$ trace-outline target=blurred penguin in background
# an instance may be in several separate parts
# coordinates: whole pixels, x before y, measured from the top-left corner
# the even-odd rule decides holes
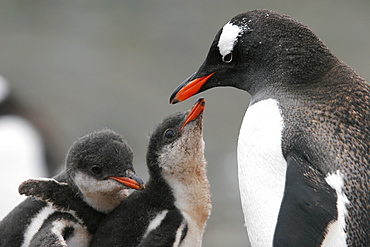
[[[21,182],[32,177],[49,177],[58,173],[63,163],[63,158],[61,150],[53,140],[44,118],[34,114],[18,100],[11,91],[10,83],[6,79],[0,75],[0,172],[1,176],[0,183],[0,194],[7,200],[2,200],[0,207],[0,220],[6,215],[19,203],[26,198],[18,194],[18,187]]]

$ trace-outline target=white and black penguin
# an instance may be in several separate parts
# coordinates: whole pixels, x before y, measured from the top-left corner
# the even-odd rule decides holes
[[[147,164],[150,175],[145,190],[135,191],[128,196],[118,207],[103,220],[92,240],[91,246],[123,246],[127,247],[134,246],[159,246],[164,247],[171,246],[185,246],[194,247],[201,246],[204,229],[211,210],[209,184],[206,172],[206,161],[204,155],[204,144],[202,131],[203,127],[203,110],[205,106],[205,99],[199,99],[192,109],[188,112],[174,114],[164,119],[154,130],[150,138],[147,151]]]
[[[25,182],[19,188],[20,193],[32,196],[26,199],[8,214],[0,223],[0,246],[23,246],[77,246],[88,246],[92,236],[95,232],[101,220],[127,197],[129,188],[139,189],[143,188],[143,182],[134,172],[132,164],[133,158],[133,153],[130,147],[120,134],[108,129],[104,129],[84,135],[74,142],[68,152],[65,163],[65,169],[52,179],[32,179]]]
[[[246,226],[252,246],[370,246],[370,101],[370,87],[355,71],[331,53],[325,44],[307,27],[291,17],[267,10],[253,10],[236,16],[221,29],[216,36],[205,60],[197,72],[187,79],[175,90],[170,99],[171,104],[182,101],[193,95],[214,87],[229,86],[247,91],[252,97],[241,127],[238,142],[238,174],[242,205]]]

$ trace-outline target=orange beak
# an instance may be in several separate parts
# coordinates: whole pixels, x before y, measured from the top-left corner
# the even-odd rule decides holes
[[[209,75],[195,79],[189,82],[184,85],[180,85],[180,86],[172,95],[170,101],[171,105],[185,100],[197,93],[204,84],[214,73],[209,74]]]
[[[145,184],[144,183],[133,171],[129,170],[127,172],[127,176],[129,177],[119,177],[111,176],[113,177],[108,177],[108,179],[113,179],[126,186],[130,188],[138,190],[142,190],[145,188]]]
[[[204,110],[205,108],[205,102],[204,98],[200,98],[191,109],[183,123],[181,127],[180,126],[180,130],[181,132],[185,125],[187,124],[198,117]]]

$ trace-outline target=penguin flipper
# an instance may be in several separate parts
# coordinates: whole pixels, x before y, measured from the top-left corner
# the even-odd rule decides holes
[[[28,246],[31,247],[67,247],[68,245],[72,246],[87,247],[89,244],[91,236],[85,227],[79,223],[77,219],[73,216],[71,214],[59,212],[55,212],[49,216],[38,230],[33,236]]]
[[[62,238],[62,233],[58,231],[59,232],[51,232],[53,231],[49,230],[53,228],[52,224],[44,224],[33,237],[31,241],[28,246],[31,247],[49,246],[52,247],[67,247],[67,243],[63,236]],[[70,231],[69,229],[65,229],[67,230],[66,232]]]
[[[72,209],[77,215],[77,216],[83,220],[89,232],[94,233],[96,230],[99,223],[106,215],[103,213],[97,211],[83,201],[72,188],[68,183],[60,182],[54,179],[47,179],[43,178],[41,179],[30,179],[23,182],[19,187],[19,193],[28,196],[36,197],[38,199],[50,203],[54,209],[64,212],[70,212]]]
[[[71,206],[71,202],[68,202],[64,199],[69,198],[75,198],[76,193],[71,188],[68,183],[60,182],[54,179],[47,179],[44,178],[40,179],[30,179],[25,181],[20,185],[18,190],[20,194],[23,194],[27,196],[37,197],[36,198],[42,201],[49,202],[53,205],[53,207],[59,210],[69,210]],[[59,199],[63,198],[63,200]]]
[[[170,210],[159,226],[147,233],[143,239],[137,247],[165,247],[179,246],[179,245],[185,237],[188,229],[186,221],[178,210]]]
[[[327,227],[331,221],[336,220],[337,216],[336,207],[337,195],[335,191],[325,180],[325,175],[320,171],[314,168],[304,156],[298,153],[292,152],[286,157],[287,165],[285,189],[274,235],[273,246],[320,246],[325,236]]]

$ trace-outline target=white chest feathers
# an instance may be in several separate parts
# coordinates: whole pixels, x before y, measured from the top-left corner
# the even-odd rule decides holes
[[[273,99],[268,99],[255,103],[249,107],[244,117],[239,136],[238,145],[238,171],[241,199],[245,222],[252,246],[272,246],[273,237],[280,207],[283,196],[285,184],[286,168],[287,165],[282,153],[281,142],[283,127],[283,119],[277,101]]]
[[[347,246],[346,239],[347,238],[345,229],[346,225],[345,219],[347,215],[347,207],[350,203],[346,196],[342,190],[344,185],[343,176],[338,169],[336,173],[328,174],[325,180],[336,192],[337,196],[337,200],[336,204],[337,208],[337,212],[338,216],[336,221],[330,222],[327,228],[327,233],[321,246],[324,247],[332,247],[330,246],[342,247]]]

